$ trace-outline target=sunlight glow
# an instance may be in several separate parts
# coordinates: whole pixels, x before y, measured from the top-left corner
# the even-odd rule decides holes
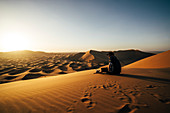
[[[28,38],[24,35],[20,33],[8,33],[4,35],[1,44],[2,42],[2,48],[4,52],[13,51],[22,50],[26,50],[30,48],[30,44]]]

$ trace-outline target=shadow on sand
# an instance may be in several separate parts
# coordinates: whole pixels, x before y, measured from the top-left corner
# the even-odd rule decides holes
[[[117,76],[126,77],[140,79],[154,82],[157,82],[161,83],[170,84],[170,79],[159,78],[155,77],[151,77],[139,75],[125,74],[121,74],[117,75],[107,74],[108,75]]]
[[[125,74],[121,74],[116,76],[121,76],[133,78],[141,79],[150,81],[154,82],[167,83],[169,84],[170,82],[170,80],[168,79],[161,78],[153,77],[144,76],[140,75],[135,75]]]

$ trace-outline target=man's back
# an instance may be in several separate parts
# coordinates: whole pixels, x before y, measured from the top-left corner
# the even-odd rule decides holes
[[[111,64],[112,63],[114,70],[114,72],[112,73],[120,74],[121,70],[121,65],[119,61],[116,56],[111,56],[110,59]]]

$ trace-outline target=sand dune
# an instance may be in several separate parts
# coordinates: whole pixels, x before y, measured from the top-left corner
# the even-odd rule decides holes
[[[48,67],[44,67],[38,73],[36,69],[39,69],[39,67],[30,69],[22,73],[14,75],[10,75],[7,73],[0,77],[4,77],[4,79],[11,80],[19,78],[24,80],[8,83],[0,84],[0,113],[29,113],[31,112],[40,113],[44,112],[49,113],[165,113],[169,112],[170,100],[170,91],[169,89],[170,85],[169,68],[161,68],[164,67],[168,67],[169,57],[169,51],[160,54],[149,57],[147,61],[144,59],[138,62],[152,63],[148,61],[156,61],[159,68],[152,69],[148,68],[144,68],[136,69],[139,65],[134,66],[134,68],[129,68],[123,67],[122,75],[95,74],[95,69],[66,74],[68,69],[72,71],[79,69],[86,69],[89,67],[94,66],[94,63],[67,61],[62,61],[53,65],[49,63],[44,64]],[[51,69],[55,71],[48,73],[42,71],[44,69]],[[47,77],[47,75],[56,75],[57,73],[63,75],[59,76],[55,76]],[[8,69],[2,70],[2,72],[7,71],[14,68],[10,68]],[[67,68],[67,71],[66,71],[62,68]],[[163,62],[161,61],[163,58]],[[42,77],[44,78],[37,78]],[[38,79],[31,79],[36,78]]]
[[[81,60],[89,62],[98,63],[104,62],[108,62],[109,59],[108,58],[106,54],[107,53],[92,50],[91,50],[87,52],[79,59]]]
[[[108,51],[97,51],[91,50],[85,53],[47,53],[43,52],[25,51],[19,51],[13,52],[1,53],[0,60],[0,83],[4,83],[9,82],[20,80],[28,74],[35,74],[49,76],[54,76],[59,75],[65,73],[70,73],[78,71],[86,70],[91,69],[96,69],[107,64],[108,64],[108,59],[107,55]],[[115,51],[115,54],[118,58],[123,66],[135,61],[149,56],[152,55],[152,54],[139,51],[135,50],[126,50],[124,51]],[[36,77],[32,77],[32,78],[43,77],[41,76],[37,76]]]
[[[68,56],[66,59],[69,60],[76,61],[80,59],[85,53],[84,52],[80,52],[80,53],[73,54]]]
[[[158,54],[144,59],[140,60],[129,65],[125,66],[125,68],[170,68],[170,50],[162,53],[160,53]]]
[[[169,86],[170,81],[164,81],[164,79],[156,79],[153,77],[145,77],[141,78],[136,76],[125,75],[126,73],[125,71],[123,75],[114,75],[98,74],[94,74],[95,70],[89,70],[58,76],[48,77],[23,81],[11,82],[13,83],[0,84],[0,113],[17,113],[21,112],[24,113],[33,112],[40,113],[44,112],[51,113],[135,113],[167,113],[169,110],[170,99],[169,96]],[[149,74],[152,76],[152,73]]]
[[[121,62],[121,66],[124,66],[137,61],[150,56],[154,55],[155,54],[140,51],[138,50],[122,50],[120,51],[115,51],[115,56],[117,56],[117,57],[120,61]]]
[[[38,74],[32,74],[30,73],[26,75],[21,79],[24,80],[31,79],[38,78],[46,75]]]
[[[120,61],[121,65],[124,66],[126,65],[142,59],[153,55],[155,54],[140,51],[138,50],[122,50],[120,51],[114,51],[115,55]],[[104,63],[104,65],[108,64],[109,59],[108,58],[107,53],[110,51],[97,51],[91,50],[87,52],[80,58],[80,60],[88,62],[96,63],[101,64],[99,63]]]

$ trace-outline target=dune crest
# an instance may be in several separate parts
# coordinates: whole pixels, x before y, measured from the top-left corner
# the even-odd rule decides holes
[[[143,59],[128,65],[123,68],[170,68],[170,58],[169,60],[170,56],[170,50],[168,50],[168,51],[154,55],[155,56],[151,56],[147,58]]]
[[[79,59],[81,60],[89,62],[98,63],[108,62],[108,58],[105,52],[95,51],[96,50],[91,50],[87,52]]]
[[[126,65],[142,59],[153,55],[155,54],[139,51],[141,50],[121,50],[119,51],[112,51],[114,52],[116,57],[120,60],[121,64],[121,66],[125,66]],[[79,58],[82,61],[90,62],[95,63],[103,63],[107,64],[109,60],[107,55],[109,51],[101,51],[89,50],[91,51],[87,51],[84,55]]]

